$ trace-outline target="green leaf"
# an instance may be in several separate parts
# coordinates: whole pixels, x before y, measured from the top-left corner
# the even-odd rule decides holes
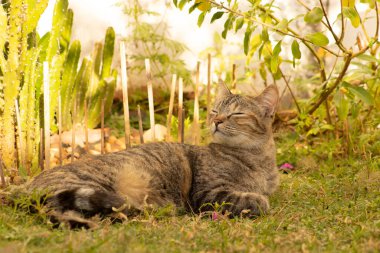
[[[277,55],[278,56],[280,54],[281,50],[281,46],[282,40],[280,40],[276,45],[273,50],[273,55]]]
[[[177,0],[173,0],[174,5],[177,7]]]
[[[267,28],[264,28],[261,34],[261,38],[263,42],[265,42],[269,40],[269,36]]]
[[[216,20],[221,18],[223,16],[224,12],[217,12],[212,16],[210,24],[211,23],[212,23]]]
[[[278,69],[279,63],[279,55],[281,51],[281,45],[282,41],[280,40],[276,45],[273,50],[273,54],[270,61],[270,68],[272,73],[276,73]]]
[[[293,69],[295,66],[295,59],[300,59],[301,57],[301,52],[299,48],[299,44],[295,39],[292,43],[291,47],[293,58]]]
[[[202,27],[201,26],[204,20],[206,12],[202,12],[199,16],[198,18],[198,22],[197,23],[198,27]]]
[[[307,13],[304,17],[304,20],[306,23],[313,24],[319,23],[323,18],[324,15],[322,9],[319,7],[315,7]]]
[[[357,28],[360,24],[360,17],[358,13],[355,8],[351,7],[343,7],[343,13],[344,17],[349,18],[353,27]]]
[[[283,32],[287,33],[288,31],[288,27],[289,21],[285,18],[286,19],[282,19],[275,27],[277,29]]]
[[[240,29],[241,29],[244,24],[244,19],[242,16],[240,19],[239,17],[236,21],[235,28],[235,32],[236,32]]]
[[[203,3],[200,2],[198,2],[196,3],[189,8],[189,14],[193,12],[195,9],[196,8],[201,4]]]
[[[322,33],[320,32],[316,32],[318,33],[309,34],[305,36],[306,39],[311,41],[314,44],[318,46],[327,46],[329,43],[329,41],[327,37]]]
[[[350,104],[348,100],[342,92],[343,91],[338,91],[334,97],[334,102],[336,106],[338,116],[340,120],[344,120],[347,118],[349,111]]]
[[[345,7],[354,7],[355,5],[355,0],[342,0],[342,6]]]
[[[188,0],[181,0],[178,5],[178,7],[181,11],[182,10],[187,1]]]
[[[347,88],[348,90],[365,103],[369,105],[373,105],[374,103],[374,99],[372,95],[365,89],[363,87],[351,85],[351,84],[347,82],[343,82],[342,85],[342,86]]]
[[[299,48],[299,43],[295,40],[294,40],[291,46],[293,57],[296,59],[300,59],[301,57],[301,52]]]
[[[227,35],[228,30],[230,30],[232,28],[233,22],[234,17],[230,14],[224,25],[224,29],[222,33],[222,36],[225,40]]]
[[[249,50],[249,45],[250,39],[252,32],[250,29],[247,29],[246,33],[245,31],[244,40],[244,51],[245,55],[247,55]]]

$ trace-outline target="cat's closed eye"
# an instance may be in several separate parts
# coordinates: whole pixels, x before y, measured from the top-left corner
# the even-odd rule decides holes
[[[211,109],[211,114],[218,114],[218,111],[214,109],[212,111]]]
[[[246,116],[246,114],[241,112],[235,112],[230,114],[229,113],[228,118],[233,117]]]

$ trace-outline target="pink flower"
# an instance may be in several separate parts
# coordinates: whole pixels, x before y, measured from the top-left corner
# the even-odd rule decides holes
[[[292,164],[288,163],[285,163],[281,165],[280,168],[281,169],[291,169],[289,170],[294,169],[294,166]]]
[[[212,220],[215,220],[213,221],[218,220],[218,213],[214,211],[213,213],[212,211]]]

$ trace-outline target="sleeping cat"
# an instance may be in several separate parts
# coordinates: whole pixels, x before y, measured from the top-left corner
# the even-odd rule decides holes
[[[271,127],[275,110],[278,100],[278,90],[274,85],[269,86],[257,97],[234,95],[221,82],[215,104],[210,116],[212,140],[211,144],[203,147],[177,143],[154,143],[142,145],[118,152],[100,155],[90,159],[81,160],[43,172],[27,185],[28,190],[50,190],[49,198],[45,201],[48,208],[62,214],[69,212],[87,216],[98,214],[107,215],[118,209],[127,216],[131,216],[134,210],[141,210],[148,205],[161,207],[170,204],[196,213],[211,210],[213,203],[228,203],[222,206],[222,211],[234,216],[244,213],[250,216],[257,216],[268,212],[269,206],[268,196],[274,192],[278,184],[278,176],[276,168],[275,147]]]

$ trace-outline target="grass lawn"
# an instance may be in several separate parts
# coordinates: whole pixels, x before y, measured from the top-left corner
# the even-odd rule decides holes
[[[366,161],[356,160],[339,160],[317,159],[310,156],[300,158],[296,170],[288,174],[281,174],[281,186],[275,195],[271,198],[272,210],[270,214],[255,220],[241,219],[229,220],[225,219],[213,220],[190,215],[180,216],[149,214],[143,215],[138,219],[119,224],[110,225],[106,220],[100,227],[92,231],[79,230],[73,231],[64,228],[54,229],[44,219],[37,215],[29,215],[22,211],[16,211],[9,207],[0,207],[0,252],[138,252],[298,252],[380,252],[380,172],[378,161],[371,159]]]

